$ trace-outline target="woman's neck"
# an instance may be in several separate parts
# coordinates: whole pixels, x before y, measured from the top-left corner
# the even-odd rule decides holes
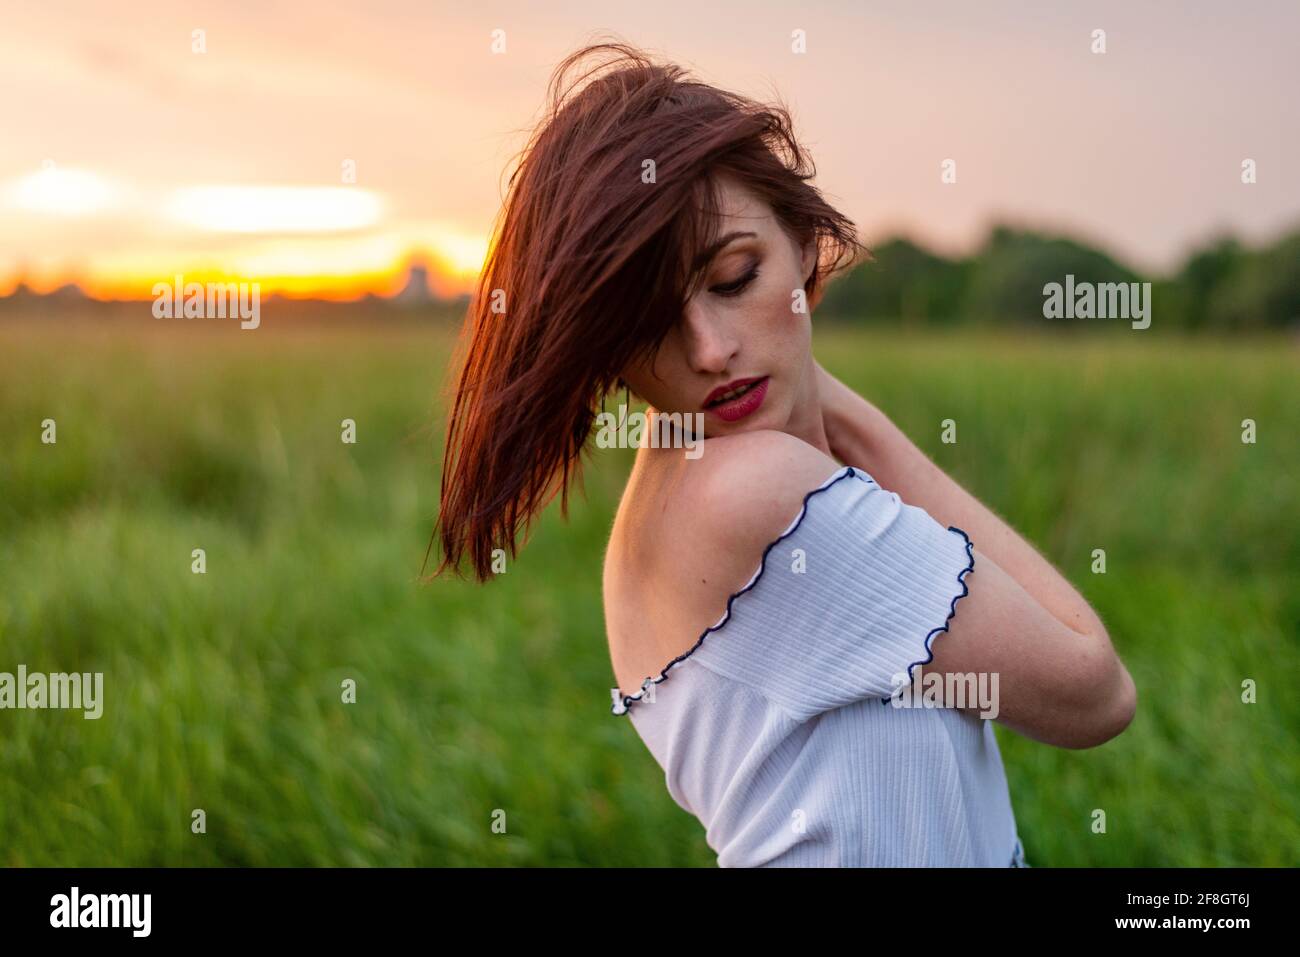
[[[814,359],[809,351],[802,376],[796,390],[796,400],[786,425],[782,430],[801,439],[829,456],[833,456],[826,433]]]

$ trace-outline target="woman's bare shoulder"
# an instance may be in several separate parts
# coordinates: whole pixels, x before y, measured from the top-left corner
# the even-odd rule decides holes
[[[743,588],[757,568],[768,545],[790,526],[808,492],[824,483],[839,467],[833,459],[795,436],[776,431],[755,431],[708,439],[699,458],[674,462],[666,459],[648,469],[619,512],[606,561],[605,588],[607,624],[616,676],[625,681],[639,680],[692,647],[703,630],[716,623],[726,609],[729,596]]]
[[[652,513],[658,517],[653,523],[640,523],[650,580],[690,599],[709,625],[719,616],[728,596],[746,584],[770,543],[784,533],[798,513],[808,492],[826,482],[840,467],[834,459],[795,436],[779,431],[754,431],[706,440],[702,456],[683,465],[673,481],[660,487]]]
[[[774,430],[759,430],[706,440],[703,454],[684,471],[691,474],[683,484],[682,511],[690,526],[728,550],[738,550],[747,557],[754,546],[761,549],[782,533],[797,514],[807,493],[823,483],[842,467],[833,458],[794,435]]]

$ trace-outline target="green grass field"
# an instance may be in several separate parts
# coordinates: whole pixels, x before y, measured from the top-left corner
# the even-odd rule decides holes
[[[0,710],[0,863],[8,865],[715,865],[699,824],[668,797],[662,773],[625,718],[612,716],[601,604],[601,553],[631,452],[592,449],[585,485],[564,522],[555,503],[510,571],[488,586],[418,579],[436,509],[447,335],[409,323],[247,330],[198,323],[158,332],[156,325],[0,323],[0,670],[104,672],[104,716],[90,721],[75,711]],[[1294,343],[1185,342],[1132,333],[1090,340],[819,331],[815,350],[828,369],[870,397],[949,472],[1041,549],[1094,604],[1139,686],[1139,713],[1123,736],[1093,751],[1054,750],[997,727],[1021,835],[1031,865],[1295,865],[1300,857],[1300,697],[1296,691],[1300,612],[1300,406]],[[957,420],[957,444],[939,443],[942,419]],[[1092,548],[1106,549],[1107,574],[1090,572]],[[41,420],[57,421],[57,444],[41,443]],[[342,419],[357,421],[356,445],[340,442]],[[1242,419],[1257,420],[1257,444],[1242,444]],[[192,549],[206,550],[206,575],[191,573]],[[1257,682],[1257,704],[1241,703],[1243,680]],[[190,832],[194,808],[206,811],[207,833]],[[357,681],[357,703],[340,702],[346,678]],[[1107,833],[1092,833],[1093,809],[1106,811]]]

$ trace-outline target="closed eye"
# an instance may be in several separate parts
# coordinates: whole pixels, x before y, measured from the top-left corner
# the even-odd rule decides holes
[[[710,291],[716,294],[724,296],[736,296],[750,283],[758,276],[758,266],[755,262],[747,272],[736,280],[710,287]]]

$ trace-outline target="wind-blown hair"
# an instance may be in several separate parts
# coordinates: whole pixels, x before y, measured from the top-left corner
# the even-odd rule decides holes
[[[491,576],[493,549],[502,548],[513,558],[534,517],[560,492],[562,515],[567,516],[569,483],[581,473],[581,456],[600,404],[630,362],[651,356],[678,320],[704,273],[699,254],[717,237],[717,174],[729,174],[769,203],[783,228],[801,244],[816,239],[817,265],[804,287],[811,308],[827,276],[855,260],[860,248],[853,223],[828,204],[810,183],[815,167],[794,136],[789,111],[781,105],[765,105],[697,81],[674,64],[661,64],[627,44],[610,42],[590,45],[564,58],[550,79],[547,111],[519,157],[457,349],[461,357],[446,435],[437,526],[443,557],[434,576],[468,556],[479,582]]]

